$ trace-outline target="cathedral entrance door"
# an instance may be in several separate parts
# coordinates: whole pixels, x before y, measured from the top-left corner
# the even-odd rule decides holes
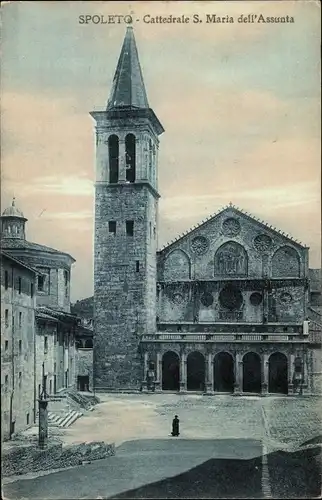
[[[234,364],[233,357],[229,353],[225,352],[220,352],[215,356],[214,363],[214,391],[221,392],[229,392],[229,393],[234,391]]]
[[[260,356],[253,352],[248,352],[243,358],[243,392],[257,393],[261,393],[261,363]]]
[[[282,353],[276,352],[270,356],[269,361],[269,378],[268,393],[275,393],[288,394],[288,374],[287,357]]]
[[[187,390],[200,391],[205,391],[205,360],[203,355],[199,352],[193,352],[188,355],[187,360]]]
[[[172,351],[168,351],[163,355],[162,362],[162,390],[179,391],[180,374],[179,367],[180,360],[178,354]]]

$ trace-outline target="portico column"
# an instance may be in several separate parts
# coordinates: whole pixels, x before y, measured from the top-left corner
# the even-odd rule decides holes
[[[236,353],[235,362],[235,375],[234,394],[238,394],[243,392],[243,364],[242,357],[243,357],[241,353]]]
[[[143,390],[147,390],[147,381],[146,377],[147,377],[148,366],[148,362],[149,356],[148,351],[145,351],[144,354],[144,371],[143,375],[142,388]]]
[[[214,378],[213,361],[213,357],[212,353],[208,353],[207,360],[207,375],[206,392],[209,393],[213,393],[214,391]]]
[[[186,392],[187,390],[187,357],[185,352],[182,352],[181,354],[180,365],[180,392]]]
[[[261,391],[262,395],[266,395],[268,392],[269,372],[269,356],[268,354],[264,354],[263,356],[262,363],[262,376]]]
[[[292,380],[294,369],[294,361],[295,357],[293,353],[292,355],[291,352],[288,356],[288,394],[293,394],[293,378]]]
[[[126,181],[126,174],[125,155],[125,139],[120,137],[119,140],[119,180],[122,181]]]
[[[156,389],[158,390],[162,390],[162,354],[161,352],[157,352],[156,369]]]

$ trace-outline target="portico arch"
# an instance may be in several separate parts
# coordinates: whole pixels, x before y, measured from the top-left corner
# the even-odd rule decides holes
[[[243,392],[257,393],[261,393],[261,362],[260,357],[257,353],[249,352],[243,356]]]
[[[162,390],[179,391],[180,377],[180,362],[178,354],[173,351],[168,351],[163,354],[162,361]]]
[[[279,352],[275,352],[270,356],[269,361],[269,375],[268,392],[275,393],[288,394],[288,367],[287,358],[285,354]]]
[[[214,391],[221,392],[234,392],[234,361],[232,356],[227,352],[221,352],[217,353],[214,359]]]
[[[187,390],[201,391],[205,391],[205,358],[200,352],[194,351],[189,354],[187,358]]]

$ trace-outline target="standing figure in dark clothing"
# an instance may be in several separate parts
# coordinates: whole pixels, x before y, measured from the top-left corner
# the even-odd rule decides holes
[[[171,435],[174,436],[179,436],[179,420],[177,415],[176,414],[172,422],[172,431]]]

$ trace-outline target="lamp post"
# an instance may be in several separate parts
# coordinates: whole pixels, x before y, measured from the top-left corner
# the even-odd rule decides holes
[[[39,411],[39,429],[38,442],[40,449],[44,449],[47,447],[48,433],[48,412],[47,408],[49,399],[48,400],[48,395],[46,391],[46,382],[44,366],[44,361],[42,364],[42,390],[40,394],[38,399]]]

